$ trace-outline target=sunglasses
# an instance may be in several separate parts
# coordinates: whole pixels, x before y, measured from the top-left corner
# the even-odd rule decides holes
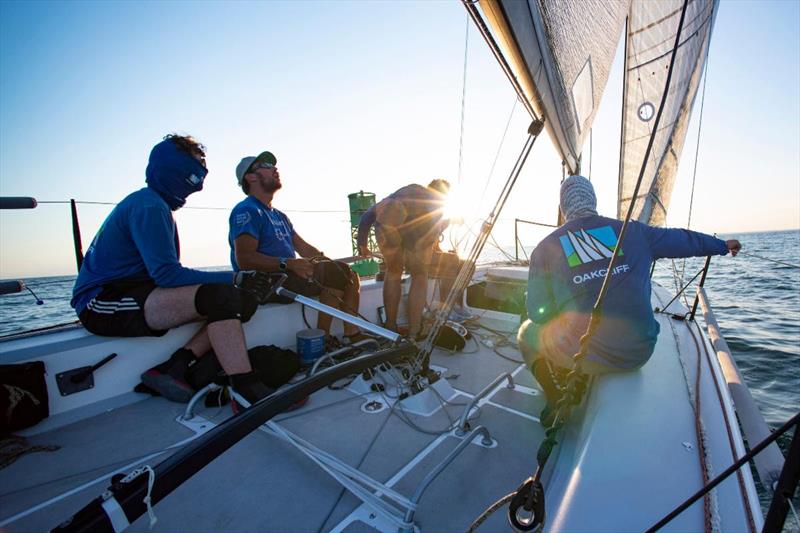
[[[266,169],[268,170],[273,169],[276,167],[274,164],[266,162],[261,162],[256,164],[251,167],[250,171],[255,171],[261,169]]]

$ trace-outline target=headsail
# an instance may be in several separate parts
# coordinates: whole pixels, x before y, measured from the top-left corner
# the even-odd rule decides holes
[[[622,139],[618,196],[618,218],[622,219],[626,215],[641,168],[656,113],[660,105],[684,0],[632,0],[626,37],[625,80],[623,106]],[[704,66],[714,21],[718,7],[718,0],[689,0],[669,91],[634,209],[632,219],[655,225],[664,225],[672,190],[693,104]]]
[[[522,90],[527,106],[545,118],[545,124],[569,171],[574,173],[580,171],[580,156],[584,139],[590,129],[606,84],[628,10],[629,0],[586,0],[572,3],[556,0],[482,0],[479,5],[489,26]]]

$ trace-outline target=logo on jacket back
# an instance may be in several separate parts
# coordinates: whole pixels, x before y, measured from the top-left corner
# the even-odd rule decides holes
[[[558,237],[570,268],[595,261],[611,258],[618,239],[613,229],[609,225],[597,228],[585,230],[581,229],[575,232],[569,230],[565,236]],[[624,255],[621,248],[617,255]]]

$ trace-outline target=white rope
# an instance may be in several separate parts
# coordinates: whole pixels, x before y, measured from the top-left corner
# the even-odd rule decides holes
[[[155,515],[152,505],[151,494],[155,479],[155,472],[149,465],[145,465],[141,469],[148,473],[148,490],[146,496],[143,500],[146,506],[149,519],[149,526],[151,530],[157,522],[157,518]]]

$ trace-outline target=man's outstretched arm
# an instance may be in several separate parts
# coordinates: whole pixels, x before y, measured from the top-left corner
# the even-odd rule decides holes
[[[662,258],[677,258],[716,255],[725,255],[729,252],[735,256],[741,248],[741,244],[736,240],[723,241],[711,235],[685,229],[667,228],[657,228],[642,224],[645,233],[655,259]]]

